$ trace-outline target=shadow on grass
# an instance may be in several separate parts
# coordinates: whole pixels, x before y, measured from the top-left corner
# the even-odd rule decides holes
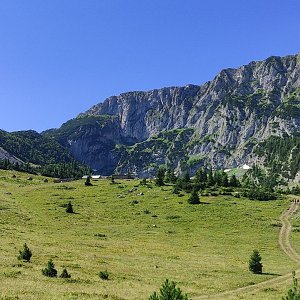
[[[264,275],[277,276],[283,276],[280,274],[267,272],[263,272],[259,275]]]

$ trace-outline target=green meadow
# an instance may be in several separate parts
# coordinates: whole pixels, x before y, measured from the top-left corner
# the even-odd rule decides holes
[[[263,202],[229,196],[201,197],[201,205],[191,205],[187,203],[188,194],[176,195],[172,194],[172,186],[156,187],[152,182],[146,186],[140,185],[138,180],[117,180],[115,184],[105,179],[92,182],[94,186],[85,186],[83,180],[64,183],[43,182],[44,177],[34,176],[32,181],[27,180],[28,174],[0,170],[0,299],[101,299],[130,300],[147,299],[152,292],[158,289],[166,278],[176,281],[179,287],[193,299],[208,294],[212,300],[215,294],[264,281],[290,272],[298,267],[279,249],[278,238],[280,229],[279,216],[289,205],[289,199]],[[286,281],[283,285],[271,287],[255,293],[235,296],[233,292],[231,299],[280,299],[292,283]],[[248,269],[248,261],[253,249],[258,249],[263,259],[263,275],[254,275]],[[41,271],[52,258],[59,275],[64,267],[73,276],[69,279],[43,277]],[[17,256],[26,242],[33,254],[30,263],[19,261]],[[71,200],[75,214],[67,214],[65,206]],[[109,275],[109,280],[101,280],[98,273],[106,269]],[[300,233],[294,230],[292,234],[292,243],[300,241]],[[14,173],[17,177],[11,178]],[[296,216],[293,221],[297,223]]]

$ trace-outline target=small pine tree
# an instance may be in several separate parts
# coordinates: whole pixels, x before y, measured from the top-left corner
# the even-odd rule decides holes
[[[66,210],[67,213],[74,213],[73,207],[70,201],[67,205]]]
[[[300,291],[298,287],[298,281],[296,277],[295,279],[295,272],[294,270],[292,274],[293,276],[293,287],[288,290],[287,295],[288,296],[282,297],[282,300],[300,300]]]
[[[62,272],[59,277],[62,278],[71,278],[71,274],[69,274],[65,268],[64,268]]]
[[[188,200],[188,203],[191,204],[200,204],[200,199],[197,191],[195,190],[193,190]]]
[[[165,169],[164,167],[160,167],[157,172],[156,177],[156,181],[155,181],[157,186],[163,186],[164,184],[165,173]]]
[[[47,267],[44,269],[42,269],[42,274],[48,277],[57,277],[57,270],[56,270],[53,262],[52,259],[50,259],[47,264]]]
[[[249,270],[254,273],[257,274],[261,274],[262,272],[262,268],[263,266],[261,262],[262,259],[258,250],[253,250],[253,252],[251,256],[250,255],[249,266]]]
[[[184,295],[179,287],[176,287],[176,283],[167,279],[166,280],[160,289],[160,294],[157,294],[155,291],[149,298],[149,300],[189,300],[186,294]]]
[[[229,182],[229,186],[234,187],[238,187],[240,185],[239,181],[235,175],[233,174],[230,179]]]
[[[108,280],[109,278],[109,274],[107,270],[103,271],[100,271],[99,273],[99,277],[103,280]]]
[[[85,186],[92,186],[91,179],[91,178],[89,175],[86,179],[85,184]]]
[[[165,179],[166,182],[175,183],[177,179],[175,174],[174,173],[174,169],[168,168],[166,172]]]
[[[21,260],[25,260],[23,261],[29,262],[32,256],[32,252],[31,251],[28,247],[26,243],[25,243],[23,247],[23,250],[20,250],[19,253],[18,259]]]
[[[183,181],[187,183],[191,182],[190,181],[190,175],[188,171],[187,171],[184,176]]]

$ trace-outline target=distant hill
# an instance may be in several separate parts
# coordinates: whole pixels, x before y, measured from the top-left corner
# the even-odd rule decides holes
[[[73,159],[72,155],[62,146],[55,140],[31,130],[29,131],[21,131],[8,133],[0,129],[0,147],[8,153],[6,158],[14,162],[28,162],[39,165],[50,164],[64,162],[71,162]]]

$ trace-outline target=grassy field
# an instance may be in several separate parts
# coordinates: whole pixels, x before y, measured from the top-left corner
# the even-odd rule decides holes
[[[179,196],[173,195],[171,185],[160,188],[153,185],[141,186],[138,181],[121,180],[114,184],[107,180],[93,181],[93,186],[89,187],[84,186],[84,181],[56,184],[50,182],[44,183],[42,177],[34,176],[32,181],[28,181],[26,174],[0,170],[0,295],[2,299],[124,299],[132,300],[147,299],[152,292],[158,289],[166,278],[174,280],[192,299],[202,295],[209,295],[243,286],[254,284],[292,271],[298,267],[279,249],[278,242],[279,227],[278,216],[289,206],[289,200],[280,200],[265,202],[251,201],[244,198],[236,198],[229,196],[201,197],[202,205],[189,205],[187,201],[188,195]],[[238,296],[238,299],[281,299],[282,294],[292,283],[288,282],[283,286],[267,289],[257,294]],[[248,262],[251,251],[258,248],[263,258],[264,275],[252,275],[248,270]],[[72,275],[72,279],[48,278],[42,275],[41,271],[52,257],[59,274],[65,267]],[[33,254],[30,264],[17,261],[18,253],[26,241]],[[108,270],[110,280],[104,281],[99,278],[98,272]],[[75,214],[66,214],[64,205],[71,201]],[[300,233],[294,232],[296,241]],[[14,173],[18,178],[11,178]]]

